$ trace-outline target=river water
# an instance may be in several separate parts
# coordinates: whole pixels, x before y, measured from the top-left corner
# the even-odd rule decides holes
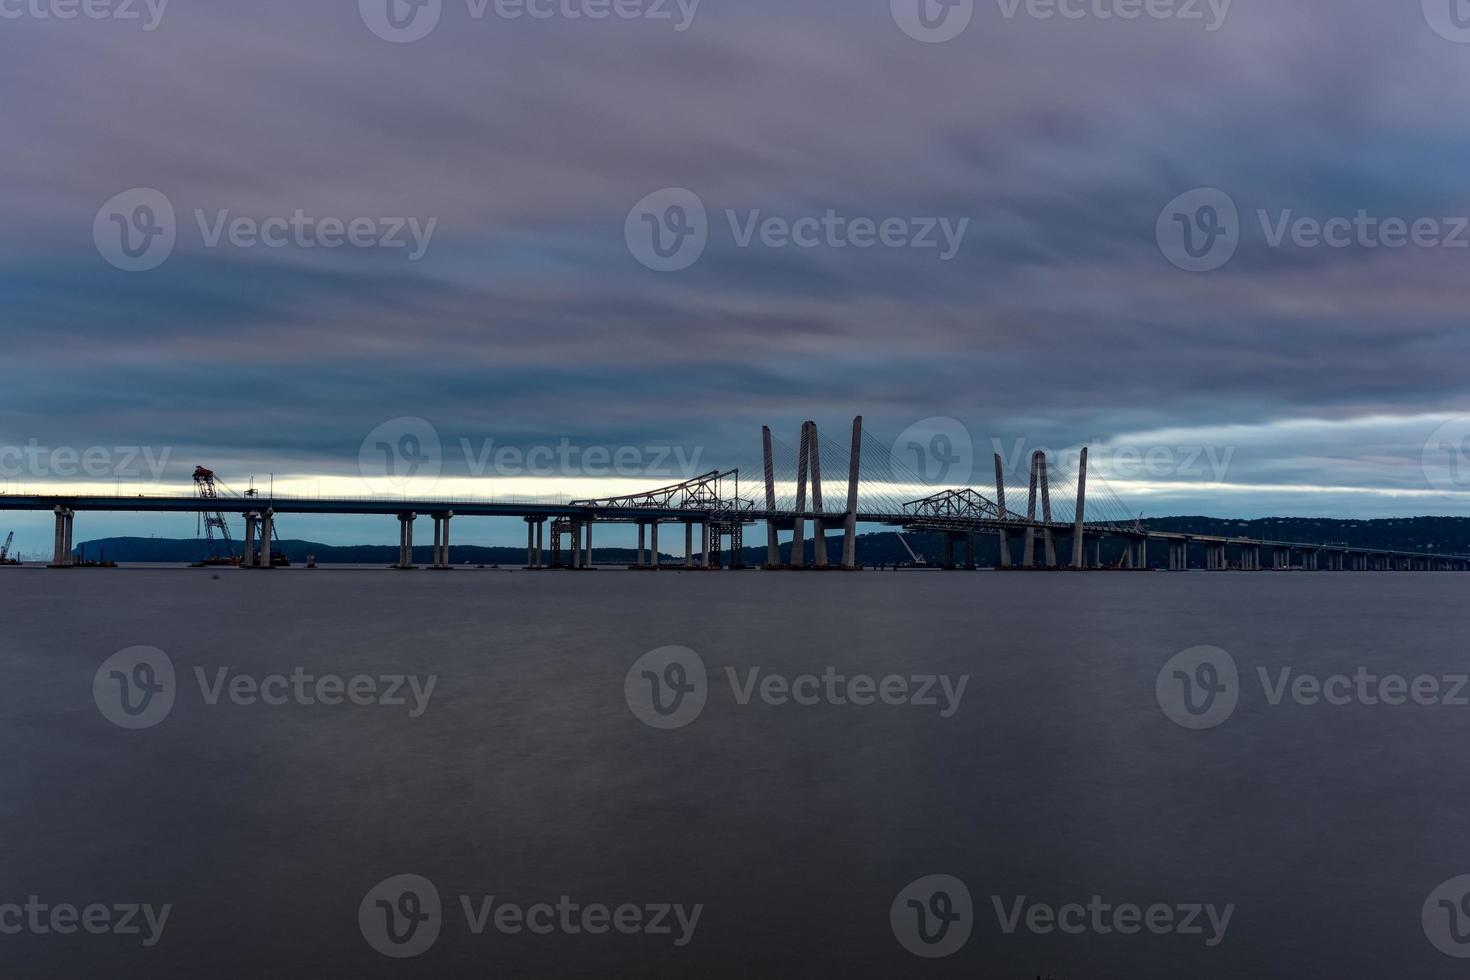
[[[1470,738],[1464,612],[1470,577],[1446,573],[788,573],[85,569],[0,569],[0,736],[6,749],[0,794],[0,975],[177,977],[950,975],[1031,978],[1463,976],[1470,928],[1458,875],[1470,874],[1470,776],[1459,755]]]

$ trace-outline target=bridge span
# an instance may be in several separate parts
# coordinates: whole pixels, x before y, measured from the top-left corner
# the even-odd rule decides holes
[[[1031,454],[1025,513],[1008,508],[1003,460],[996,454],[994,497],[971,487],[948,488],[909,500],[900,490],[927,482],[864,433],[861,416],[854,420],[849,451],[845,454],[822,440],[814,422],[803,422],[798,449],[787,446],[763,428],[763,500],[742,497],[739,470],[713,471],[676,484],[627,496],[559,502],[419,497],[294,497],[286,495],[200,495],[0,494],[0,511],[50,511],[55,515],[54,568],[75,567],[72,541],[75,516],[92,512],[239,514],[245,523],[243,568],[270,568],[276,515],[383,515],[399,522],[399,568],[413,569],[413,528],[419,515],[433,519],[433,568],[448,568],[450,520],[471,517],[520,519],[527,525],[527,568],[588,568],[592,566],[594,525],[634,525],[639,533],[635,568],[658,569],[660,527],[684,531],[684,568],[720,568],[728,542],[729,568],[741,568],[745,528],[766,525],[766,569],[856,569],[856,528],[862,523],[945,535],[944,569],[975,568],[974,545],[979,534],[998,538],[1001,569],[1102,569],[1102,541],[1122,542],[1122,558],[1107,568],[1147,570],[1151,546],[1165,547],[1170,571],[1191,568],[1191,553],[1203,555],[1205,569],[1405,570],[1470,571],[1470,555],[1368,549],[1341,544],[1156,531],[1131,518],[1101,480],[1102,493],[1088,497],[1087,449],[1082,450],[1075,482],[1053,468],[1042,451]],[[847,473],[841,501],[832,507],[823,496],[822,467]],[[841,533],[840,561],[831,565],[826,541],[834,529]],[[779,536],[790,534],[790,554],[782,560]],[[807,559],[807,524],[815,543]]]

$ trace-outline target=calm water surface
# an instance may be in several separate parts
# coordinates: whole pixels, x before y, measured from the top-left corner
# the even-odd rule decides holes
[[[625,573],[311,571],[0,569],[3,771],[0,775],[0,902],[172,905],[159,942],[118,935],[0,934],[0,976],[257,977],[679,975],[1098,977],[1453,977],[1470,967],[1430,944],[1420,910],[1441,881],[1470,872],[1469,706],[1270,703],[1259,673],[1449,675],[1470,672],[1463,627],[1470,575],[1396,574]],[[671,935],[471,932],[459,898],[530,906],[540,902],[703,906],[688,944]],[[405,706],[209,703],[195,676],[290,674],[298,666],[313,674],[438,676],[421,717]],[[744,678],[773,674],[968,675],[957,710],[946,719],[939,706],[739,703],[725,670]],[[1192,935],[1007,930],[994,906],[1087,904],[1096,895],[1109,904],[1234,906],[1223,939]],[[708,668],[708,701],[692,725],[664,732],[641,722],[625,700],[624,677],[643,654],[670,645],[693,649]],[[107,721],[93,696],[94,674],[110,655],[141,644],[165,651],[177,672],[174,707],[155,727],[128,731]],[[1155,680],[1173,655],[1204,644],[1226,650],[1239,669],[1238,707],[1218,728],[1188,731],[1161,710]],[[371,888],[400,873],[431,880],[444,904],[437,941],[415,958],[389,959],[368,945],[357,912]],[[917,959],[896,938],[889,907],[911,881],[941,873],[967,885],[969,941],[945,959]]]

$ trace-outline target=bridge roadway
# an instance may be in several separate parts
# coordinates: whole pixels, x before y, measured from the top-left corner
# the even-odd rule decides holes
[[[268,542],[273,514],[392,516],[400,521],[400,554],[405,568],[412,563],[412,518],[423,514],[435,521],[435,566],[448,566],[448,519],[463,516],[518,518],[528,523],[528,564],[535,568],[544,565],[543,524],[553,522],[553,554],[559,554],[561,533],[574,536],[573,564],[590,563],[592,524],[636,524],[639,528],[639,565],[656,564],[658,524],[684,524],[686,529],[686,551],[692,550],[692,526],[703,525],[703,554],[709,554],[711,527],[715,529],[714,549],[720,550],[719,532],[731,533],[735,527],[764,521],[774,530],[791,531],[807,522],[822,522],[825,531],[843,529],[848,514],[834,511],[774,511],[757,508],[749,501],[680,502],[657,505],[651,497],[569,502],[500,501],[463,498],[430,498],[245,496],[17,494],[0,494],[0,511],[49,511],[57,514],[56,566],[71,564],[72,519],[77,512],[181,513],[225,512],[245,515],[248,543],[259,526],[262,545]],[[1226,548],[1238,550],[1238,568],[1259,569],[1264,552],[1274,568],[1290,567],[1292,554],[1302,555],[1302,568],[1317,569],[1324,555],[1329,569],[1379,569],[1470,570],[1470,555],[1442,554],[1153,530],[1136,525],[1086,524],[1085,539],[1095,543],[1106,537],[1126,542],[1123,567],[1146,568],[1149,543],[1160,542],[1169,548],[1169,568],[1186,569],[1190,544],[1206,548],[1206,568],[1227,569]],[[908,512],[859,512],[854,523],[883,525],[948,534],[951,557],[954,545],[978,533],[1025,536],[1023,566],[1057,567],[1053,542],[1076,531],[1075,523],[965,516],[937,516]],[[644,548],[644,529],[654,528],[652,555]],[[1046,552],[1035,556],[1032,542]]]

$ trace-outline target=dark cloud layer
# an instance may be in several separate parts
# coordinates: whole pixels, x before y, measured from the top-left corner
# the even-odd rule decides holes
[[[422,42],[390,45],[371,34],[352,5],[173,0],[156,32],[113,22],[0,20],[0,160],[0,322],[10,354],[1,442],[83,446],[134,443],[174,446],[180,467],[197,459],[305,475],[352,473],[363,437],[384,419],[420,415],[454,438],[703,446],[711,459],[751,460],[763,421],[794,428],[806,416],[839,426],[859,411],[887,438],[925,416],[955,416],[971,428],[982,456],[993,438],[1064,447],[1087,441],[1209,440],[1238,449],[1226,496],[1172,489],[1177,506],[1225,513],[1453,510],[1458,499],[1355,496],[1357,489],[1425,489],[1419,448],[1439,422],[1470,411],[1462,365],[1469,359],[1470,248],[1270,248],[1255,214],[1422,216],[1470,215],[1463,114],[1470,49],[1437,36],[1415,4],[1237,1],[1218,32],[1185,22],[1007,19],[996,2],[979,2],[971,29],[948,44],[920,44],[897,29],[887,3],[704,2],[686,32],[661,22],[472,21],[462,0],[446,0],[441,25]],[[205,247],[192,213],[408,217],[439,222],[421,262],[389,250]],[[961,251],[951,262],[927,250],[739,247],[724,220],[725,208],[793,219],[806,215],[969,219]],[[1239,206],[1243,235],[1236,258],[1216,273],[1183,273],[1161,255],[1154,228],[1165,202],[1195,187],[1221,187]],[[134,274],[109,267],[92,242],[92,219],[103,202],[132,186],[161,189],[179,211],[179,245],[162,268]],[[713,229],[704,257],[683,273],[650,272],[625,247],[624,222],[635,201],[662,187],[689,187],[707,204]],[[1345,452],[1393,431],[1384,452]]]

